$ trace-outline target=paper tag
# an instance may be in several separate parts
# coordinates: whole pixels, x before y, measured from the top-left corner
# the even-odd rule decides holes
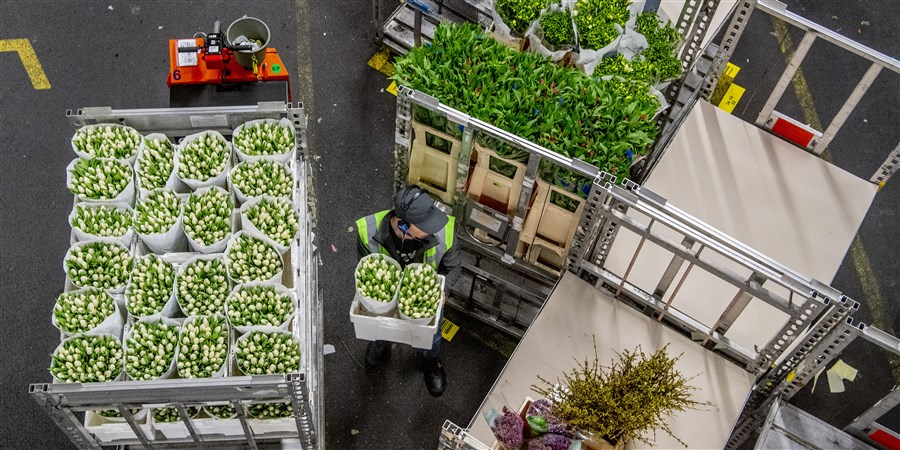
[[[470,219],[479,224],[494,232],[499,232],[502,222],[481,211],[476,209],[472,209],[470,215]]]
[[[452,340],[459,328],[459,326],[455,324],[445,318],[442,320],[441,329],[442,337],[449,342]]]
[[[740,70],[740,67],[737,66],[729,62],[728,62],[725,69],[722,75],[734,79]]]
[[[177,66],[181,67],[192,66],[198,66],[198,54],[195,50],[191,52],[177,52]],[[177,41],[176,48],[182,48],[194,47],[197,45],[195,39],[182,39]]]
[[[227,115],[197,115],[195,116],[190,116],[190,120],[192,127],[204,128],[221,127],[228,127]]]

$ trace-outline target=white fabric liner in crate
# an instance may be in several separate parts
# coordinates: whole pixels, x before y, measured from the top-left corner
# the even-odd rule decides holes
[[[292,322],[293,317],[297,312],[298,304],[297,299],[293,291],[280,284],[274,286],[269,283],[264,283],[256,281],[235,286],[232,290],[225,302],[225,314],[229,324],[238,334],[245,334],[254,331],[272,328],[272,326],[239,326],[232,324],[229,312],[229,305],[234,296],[244,288],[253,287],[263,287],[274,288],[277,295],[287,295],[291,300],[292,311],[282,324],[278,325],[276,328],[284,330],[288,330]]]
[[[176,360],[179,346],[178,339],[180,336],[180,323],[170,318],[163,317],[162,315],[157,314],[138,319],[134,324],[130,324],[123,340],[123,353],[127,359],[128,351],[128,340],[132,334],[136,323],[144,322],[149,323],[157,323],[161,322],[166,325],[177,327],[175,332],[176,338],[175,349],[168,370],[155,379],[166,379],[173,378],[176,372]],[[127,373],[127,360],[125,360],[126,366],[125,373],[128,379],[133,380],[138,380]]]
[[[219,314],[212,315],[193,315],[186,318],[182,324],[179,336],[179,348],[180,346],[181,336],[184,332],[187,326],[195,320],[198,320],[203,317],[220,317],[226,325],[226,335],[227,333],[227,321],[223,315]],[[209,378],[225,377],[226,373],[226,369],[228,365],[231,351],[229,347],[229,336],[226,336],[226,345],[224,361],[221,368],[212,373]],[[176,372],[180,378],[184,378],[178,373],[177,364],[181,356],[180,348],[175,357]]]
[[[150,250],[152,252],[158,254],[170,253],[175,251],[181,247],[185,239],[183,228],[183,213],[184,205],[180,202],[180,207],[181,211],[176,221],[166,232],[162,233],[144,234],[146,233],[136,232],[139,237]]]
[[[197,133],[186,136],[176,148],[175,153],[175,167],[174,171],[179,180],[180,180],[192,190],[196,190],[203,187],[216,186],[227,188],[227,179],[231,163],[231,155],[232,145],[219,132],[210,130]],[[179,169],[182,150],[191,142],[202,137],[207,134],[210,134],[225,141],[227,152],[225,160],[225,164],[220,173],[206,180],[202,181],[184,178],[180,174]]]
[[[248,161],[244,162],[240,162],[233,167],[229,172],[228,177],[228,184],[230,185],[239,204],[243,205],[245,203],[258,198],[263,196],[248,196],[244,194],[232,180],[232,172],[236,170],[240,165],[251,164],[254,162]],[[290,178],[292,190],[293,190],[295,182],[294,176],[294,172],[289,164],[284,163],[282,164],[285,168]]]
[[[174,288],[175,296],[180,311],[186,316],[190,316],[182,304],[179,292],[179,284],[182,277],[187,268],[198,261],[205,261],[220,260],[226,267],[226,273],[227,275],[227,261],[222,253],[218,253],[216,254],[198,254],[189,258],[179,267],[176,273]],[[220,314],[224,313],[225,303],[223,300],[222,309],[216,314]],[[226,275],[226,281],[231,285],[230,278]]]
[[[124,245],[118,240],[114,238],[103,238],[99,239],[93,239],[93,240],[77,242],[70,246],[63,260],[63,270],[66,274],[66,278],[75,286],[79,288],[88,287],[92,286],[81,286],[73,280],[69,279],[66,269],[66,262],[69,258],[73,249],[87,245],[100,242],[117,245],[118,246],[125,250],[128,255],[132,255],[130,249]],[[112,294],[122,294],[124,291],[128,280],[126,279],[121,285],[104,290]],[[130,273],[130,268],[128,272]]]
[[[169,298],[164,304],[161,310],[155,314],[147,316],[140,316],[133,313],[130,308],[130,300],[129,289],[131,285],[130,281],[126,286],[125,295],[126,309],[131,316],[139,319],[152,317],[158,314],[162,316],[171,318],[180,312],[180,307],[177,301],[175,287],[175,282],[173,281]],[[150,255],[145,255],[134,258],[134,264],[137,264],[137,261],[144,258],[150,257]],[[162,260],[166,263],[172,265],[172,263],[165,259]]]
[[[491,409],[499,410],[503,406],[514,407],[521,404],[526,396],[534,395],[530,387],[538,382],[537,375],[553,381],[577,367],[578,361],[594,357],[595,348],[600,364],[607,365],[624,350],[633,350],[640,345],[643,352],[649,353],[668,344],[668,354],[672,357],[681,355],[675,367],[690,379],[689,384],[699,388],[690,395],[697,402],[711,402],[710,406],[674,413],[667,421],[675,435],[684,440],[689,449],[723,448],[754,384],[755,377],[727,359],[704,348],[678,332],[615,299],[606,290],[598,289],[571,273],[565,272],[544,305],[543,309],[529,328],[470,423],[470,434],[481,442],[493,442],[493,435],[484,418],[484,413]],[[682,448],[681,444],[663,432],[656,432],[654,447],[666,449]],[[646,444],[635,441],[628,448],[649,448]]]
[[[643,186],[666,198],[670,204],[799,273],[827,284],[832,282],[877,191],[876,186],[702,100],[692,110]],[[739,289],[695,267],[686,278],[671,306],[708,326],[713,326]],[[755,297],[726,333],[727,337],[749,349],[764,347],[787,321],[788,315]],[[647,241],[636,259],[627,281],[648,292],[653,292],[672,258],[671,253]],[[620,228],[603,267],[620,277],[627,269],[640,240],[636,234]],[[705,254],[742,277],[749,277],[749,271],[715,254]],[[657,223],[652,229],[680,243],[682,236]],[[787,291],[770,281],[762,286],[787,299]],[[683,277],[687,267],[685,262],[675,277],[676,282]],[[646,224],[650,220],[629,211],[630,215]],[[667,303],[675,290],[670,288],[662,301]],[[794,296],[795,305],[801,296]]]
[[[229,262],[229,258],[232,248],[232,243],[234,242],[245,234],[251,237],[251,235],[242,230],[233,234],[224,253],[224,257],[229,280],[233,283],[240,284],[243,282],[232,276]],[[263,280],[250,280],[265,284],[274,285],[280,284],[283,277],[284,269],[284,264],[283,255],[279,252],[281,269],[274,275],[271,278]],[[277,252],[277,250],[269,240],[261,239],[262,242]]]
[[[97,288],[86,287],[65,293],[68,294],[79,294],[93,290],[98,290],[109,296],[113,301],[114,307],[114,311],[100,323],[93,328],[87,331],[87,333],[108,334],[121,338],[125,321],[119,304],[113,296],[107,292]],[[78,335],[83,333],[70,333],[62,329],[57,322],[55,314],[51,314],[51,322],[66,338]]]
[[[360,293],[358,287],[355,291],[355,300],[359,302],[369,313],[376,315],[388,315],[395,311],[397,304],[397,295],[402,278],[403,270],[400,264],[395,260],[387,255],[375,254],[370,254],[360,259],[354,271],[354,286],[357,273],[365,260],[376,258],[381,258],[393,265],[399,270],[401,279],[398,283],[391,301],[387,302],[380,301],[376,299],[365,296]]]
[[[184,233],[188,243],[192,250],[203,254],[220,253],[224,251],[232,235],[231,231],[222,239],[209,245],[205,245],[193,239],[185,227]],[[192,195],[199,197],[211,190],[216,190],[228,196],[231,200],[232,206],[231,210],[233,211],[234,199],[228,191],[218,186],[209,186],[197,189]],[[231,214],[229,214],[229,220],[232,230],[233,226]],[[184,211],[182,214],[182,226],[184,229]],[[188,199],[183,205],[182,212],[187,204]]]
[[[231,349],[232,355],[236,368],[243,374],[248,375],[241,366],[237,353],[238,344],[251,336],[253,332],[282,334],[290,337],[292,341],[297,344],[298,352],[300,356],[300,360],[297,367],[290,369],[293,371],[295,368],[298,373],[302,364],[303,352],[302,344],[296,335],[286,329],[275,327],[259,326],[261,327],[253,327],[252,331],[242,335],[235,340],[233,348]]]
[[[296,239],[300,232],[299,221],[299,215],[294,207],[293,203],[289,198],[281,197],[271,197],[263,196],[254,198],[244,203],[240,208],[240,220],[242,230],[251,236],[256,237],[268,242],[278,250],[280,255],[284,255],[290,248],[290,243],[287,245],[283,245],[268,236],[256,227],[251,220],[246,217],[247,210],[257,204],[264,199],[270,202],[281,203],[285,203],[289,205],[293,214],[298,222],[298,227],[294,234],[291,238],[291,242]]]
[[[68,220],[78,241],[94,240],[99,239],[116,239],[124,245],[130,248],[134,235],[133,227],[129,226],[124,234],[120,236],[102,236],[91,234],[77,227],[73,222],[77,214],[78,208],[85,208],[90,209],[102,207],[113,208],[117,210],[126,212],[129,217],[133,219],[134,213],[133,209],[126,203],[94,203],[76,203],[70,213]]]
[[[150,192],[154,189],[147,189],[141,185],[139,176],[137,176],[141,170],[141,159],[146,148],[146,143],[138,154],[134,164],[135,178],[138,189],[138,193],[141,198],[145,196]],[[177,177],[174,164],[174,154],[173,157],[173,167],[164,185],[160,188],[178,191],[188,187]],[[165,139],[172,143],[165,134],[159,133],[151,133],[145,137],[145,142],[151,140],[160,140]],[[173,143],[173,148],[176,149],[178,148]]]
[[[529,50],[533,51],[540,54],[551,61],[556,62],[564,58],[567,54],[575,49],[574,39],[572,44],[568,46],[564,46],[555,50],[551,49],[545,45],[542,39],[544,35],[542,27],[540,24],[540,16],[552,12],[567,11],[571,12],[575,2],[574,0],[564,0],[560,2],[552,4],[540,14],[539,19],[533,22],[526,33],[527,38],[529,41]],[[574,34],[574,19],[571,24]]]
[[[437,314],[441,311],[440,304],[436,310],[435,315],[418,319],[409,317],[402,313],[398,304],[397,312],[398,316],[402,319],[418,325],[426,325],[432,322],[435,317],[441,317]],[[395,297],[399,303],[399,293],[405,281],[406,275],[406,270],[411,270],[423,265],[422,263],[413,263],[407,265],[403,272],[403,276],[398,287],[398,291]],[[435,274],[439,283],[441,295],[440,301],[442,304],[444,300],[445,278],[443,275]]]
[[[500,37],[516,44],[520,44],[524,40],[524,36],[515,36],[519,33],[514,33],[509,26],[505,24],[504,20],[496,10],[495,4],[495,0],[492,0],[490,7],[491,16],[494,24],[494,33]]]
[[[291,133],[291,144],[289,149],[285,152],[280,154],[266,155],[249,155],[245,153],[241,147],[237,145],[233,145],[234,151],[237,157],[238,161],[250,161],[269,160],[281,163],[285,163],[292,158],[296,142],[296,132],[292,122],[285,118],[279,120],[271,119],[261,119],[253,120],[243,123],[234,130],[233,137],[238,136],[245,126],[252,125],[259,123],[273,123],[278,124],[289,129]]]
[[[89,203],[124,203],[129,205],[134,204],[135,196],[134,172],[131,166],[119,160],[104,158],[91,158],[95,159],[121,165],[127,168],[130,181],[117,195],[111,198],[99,199],[90,199],[79,195],[75,195],[77,201]],[[66,184],[67,188],[71,188],[73,179],[72,171],[75,165],[81,158],[76,158],[70,162],[66,169],[66,173],[67,179]]]
[[[121,335],[122,331],[120,328],[116,334],[108,333],[104,333],[92,332],[80,333],[64,339],[57,346],[52,353],[53,356],[61,349],[62,349],[65,343],[80,336],[94,336],[99,337],[106,336],[111,337],[120,343],[120,347],[122,343]],[[120,381],[125,380],[124,365],[124,348],[122,351],[122,362],[119,368],[119,371],[116,376],[103,382]],[[53,383],[60,383],[60,381],[53,375]]]
[[[111,127],[109,128],[122,128],[129,129],[136,132],[134,128],[124,125],[112,123],[102,123],[104,124],[87,125],[79,128],[73,136],[70,141],[73,151],[81,158],[90,159],[94,157],[78,149],[77,148],[74,143],[74,139],[80,131],[88,129]],[[126,158],[114,158],[117,160],[132,166],[134,165],[137,156],[145,146],[145,138],[141,135],[141,142],[132,154]]]
[[[375,316],[368,313],[360,304],[358,299],[353,299],[350,310],[350,318],[354,325],[355,334],[358,339],[391,341],[410,345],[415,348],[430,349],[433,344],[433,337],[437,330],[439,325],[436,320],[431,325],[420,325],[408,320],[400,319],[396,313],[392,316]],[[443,301],[437,311],[434,317],[442,317]]]

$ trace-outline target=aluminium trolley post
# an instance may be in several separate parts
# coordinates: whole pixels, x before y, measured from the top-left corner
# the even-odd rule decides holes
[[[230,136],[233,129],[246,121],[265,118],[291,120],[296,132],[295,156],[289,164],[294,176],[293,196],[295,209],[299,216],[299,236],[291,246],[289,256],[292,269],[290,276],[299,307],[292,323],[294,334],[301,342],[302,350],[300,372],[280,375],[226,377],[199,379],[168,379],[149,381],[122,381],[99,383],[40,383],[31,385],[28,391],[79,448],[99,448],[99,443],[73,413],[103,409],[119,409],[135,436],[102,445],[139,445],[149,449],[159,444],[190,444],[197,447],[216,442],[244,443],[251,448],[257,448],[257,443],[299,438],[303,449],[322,449],[323,413],[322,376],[323,372],[322,333],[320,322],[321,297],[316,279],[319,257],[311,238],[315,224],[315,205],[308,200],[313,199],[306,130],[307,120],[302,104],[291,105],[280,102],[261,102],[256,105],[240,106],[114,110],[108,107],[88,108],[66,113],[69,120],[76,127],[94,124],[115,123],[131,126],[143,134],[159,132],[171,138],[184,136],[202,130],[214,130]],[[234,405],[243,435],[231,435],[198,433],[196,420],[187,416],[185,406],[211,403]],[[146,435],[129,409],[159,407],[174,404],[189,436],[184,438],[162,439]],[[245,405],[251,402],[290,402],[294,410],[295,431],[254,430],[248,423]]]

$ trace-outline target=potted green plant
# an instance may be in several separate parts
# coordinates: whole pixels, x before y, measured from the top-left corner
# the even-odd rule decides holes
[[[669,356],[667,346],[647,355],[638,346],[634,351],[623,350],[609,367],[601,366],[596,351],[593,361],[586,360],[565,374],[559,382],[551,382],[539,376],[542,386],[532,386],[533,391],[551,400],[550,410],[554,416],[583,435],[585,445],[592,448],[605,448],[596,444],[604,440],[617,448],[624,448],[626,443],[636,440],[650,445],[655,437],[646,434],[652,430],[661,429],[685,446],[687,445],[673,434],[665,420],[674,413],[705,405],[690,398],[696,388],[688,384],[692,378],[686,378],[675,366],[681,355],[674,357]]]

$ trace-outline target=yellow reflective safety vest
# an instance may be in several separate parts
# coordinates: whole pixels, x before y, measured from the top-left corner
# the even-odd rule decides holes
[[[359,238],[366,246],[370,253],[379,253],[391,256],[387,249],[378,242],[375,238],[381,226],[382,222],[389,214],[391,210],[384,210],[361,218],[356,221]],[[448,221],[443,228],[434,234],[437,244],[425,250],[424,255],[424,263],[428,264],[436,269],[445,253],[454,245],[454,230],[455,218],[452,216],[448,216]]]

